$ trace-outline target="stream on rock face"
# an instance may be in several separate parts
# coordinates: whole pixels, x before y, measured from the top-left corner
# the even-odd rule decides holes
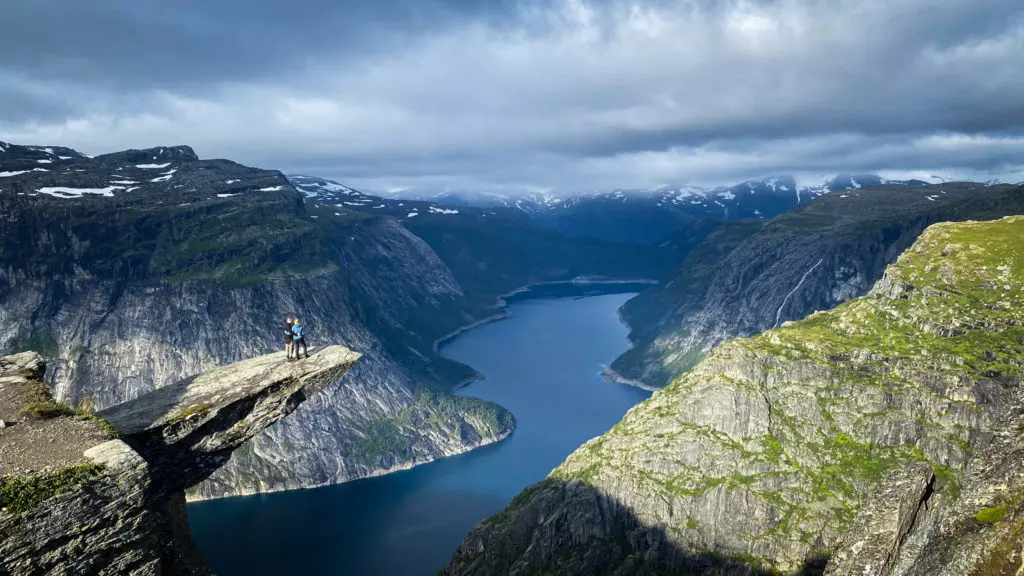
[[[441,353],[481,371],[487,377],[462,388],[458,393],[497,402],[511,411],[517,419],[517,430],[503,442],[405,471],[322,488],[195,502],[188,506],[192,532],[211,568],[220,576],[271,574],[374,576],[434,576],[477,522],[502,510],[523,488],[543,478],[578,446],[614,425],[630,407],[648,397],[649,392],[603,379],[599,371],[627,348],[627,328],[618,321],[617,310],[633,293],[589,295],[596,291],[618,292],[628,287],[541,286],[509,299],[511,318],[467,331],[444,344]]]

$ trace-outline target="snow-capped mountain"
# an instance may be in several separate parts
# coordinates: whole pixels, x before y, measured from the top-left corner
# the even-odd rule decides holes
[[[494,212],[482,208],[444,204],[432,201],[388,198],[369,194],[334,181],[305,175],[291,175],[287,177],[291,183],[314,207],[327,208],[333,207],[350,211],[365,212],[391,216],[402,221],[423,216],[431,216],[438,215],[447,216],[470,212],[483,217]]]
[[[801,184],[791,175],[748,180],[735,185],[706,188],[684,185],[664,186],[652,189],[624,189],[567,195],[545,192],[514,194],[460,192],[448,191],[436,193],[408,190],[390,195],[372,196],[337,183],[307,176],[291,176],[291,181],[309,196],[320,198],[330,197],[348,207],[355,208],[372,204],[382,211],[417,202],[425,202],[436,210],[446,207],[451,210],[472,207],[484,209],[502,207],[519,209],[539,224],[573,237],[592,237],[615,242],[657,243],[701,219],[720,221],[754,218],[771,218],[830,192],[885,185],[929,185],[921,180],[894,181],[870,174],[824,175]]]

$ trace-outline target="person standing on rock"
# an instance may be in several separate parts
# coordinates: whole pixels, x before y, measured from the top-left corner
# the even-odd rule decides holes
[[[295,318],[292,326],[293,340],[293,346],[296,359],[301,359],[299,351],[300,346],[307,359],[309,355],[304,336],[304,326],[298,318]]]
[[[285,322],[283,336],[284,334],[284,339],[286,355],[288,360],[292,360],[295,349],[295,343],[293,331],[293,317],[287,317]]]

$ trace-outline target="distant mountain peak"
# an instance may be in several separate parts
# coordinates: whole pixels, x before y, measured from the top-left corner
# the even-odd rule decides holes
[[[110,161],[128,163],[144,163],[149,162],[156,163],[172,161],[198,161],[199,157],[190,146],[180,145],[167,147],[158,147],[143,149],[133,149],[96,156],[94,159],[103,162]]]

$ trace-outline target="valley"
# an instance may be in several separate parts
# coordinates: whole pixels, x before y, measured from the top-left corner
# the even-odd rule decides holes
[[[635,404],[650,395],[642,391],[609,383],[599,376],[600,368],[624,348],[626,328],[618,323],[616,310],[632,293],[571,298],[563,291],[560,298],[545,293],[525,294],[509,306],[510,318],[463,333],[443,346],[441,354],[479,369],[486,377],[459,390],[459,395],[495,402],[516,415],[516,431],[502,443],[406,471],[326,488],[194,503],[189,508],[192,531],[212,568],[221,575],[292,571],[312,575],[345,574],[431,576],[442,568],[463,537],[478,521],[501,510],[523,487],[543,478],[579,444],[607,429]]]
[[[305,399],[300,409],[227,452],[185,491],[199,547],[218,573],[249,573],[272,564],[280,534],[265,528],[282,526],[298,542],[323,542],[317,552],[282,558],[279,570],[301,566],[301,573],[518,574],[588,574],[599,564],[621,574],[689,571],[710,574],[847,570],[894,541],[908,546],[883,562],[913,568],[921,547],[941,546],[966,563],[957,546],[928,530],[948,514],[966,514],[957,495],[969,490],[1015,518],[1017,503],[991,492],[1002,470],[972,468],[975,457],[997,461],[987,450],[1010,425],[1020,382],[1017,287],[1019,219],[1005,217],[1024,213],[1024,186],[965,182],[886,181],[868,175],[837,177],[812,190],[785,176],[718,188],[607,192],[561,199],[377,196],[328,180],[200,158],[186,145],[89,156],[66,148],[0,145],[0,320],[6,322],[0,352],[30,351],[46,362],[45,384],[57,402],[102,413],[180,385],[184,378],[280,349],[279,323],[297,313],[308,327],[313,347],[341,343],[360,356],[336,383]],[[929,513],[879,532],[862,513],[870,493],[900,499],[904,486],[927,486]],[[868,547],[847,541],[851,530],[870,530],[882,540]],[[1013,528],[997,521],[991,529],[1013,546]]]

